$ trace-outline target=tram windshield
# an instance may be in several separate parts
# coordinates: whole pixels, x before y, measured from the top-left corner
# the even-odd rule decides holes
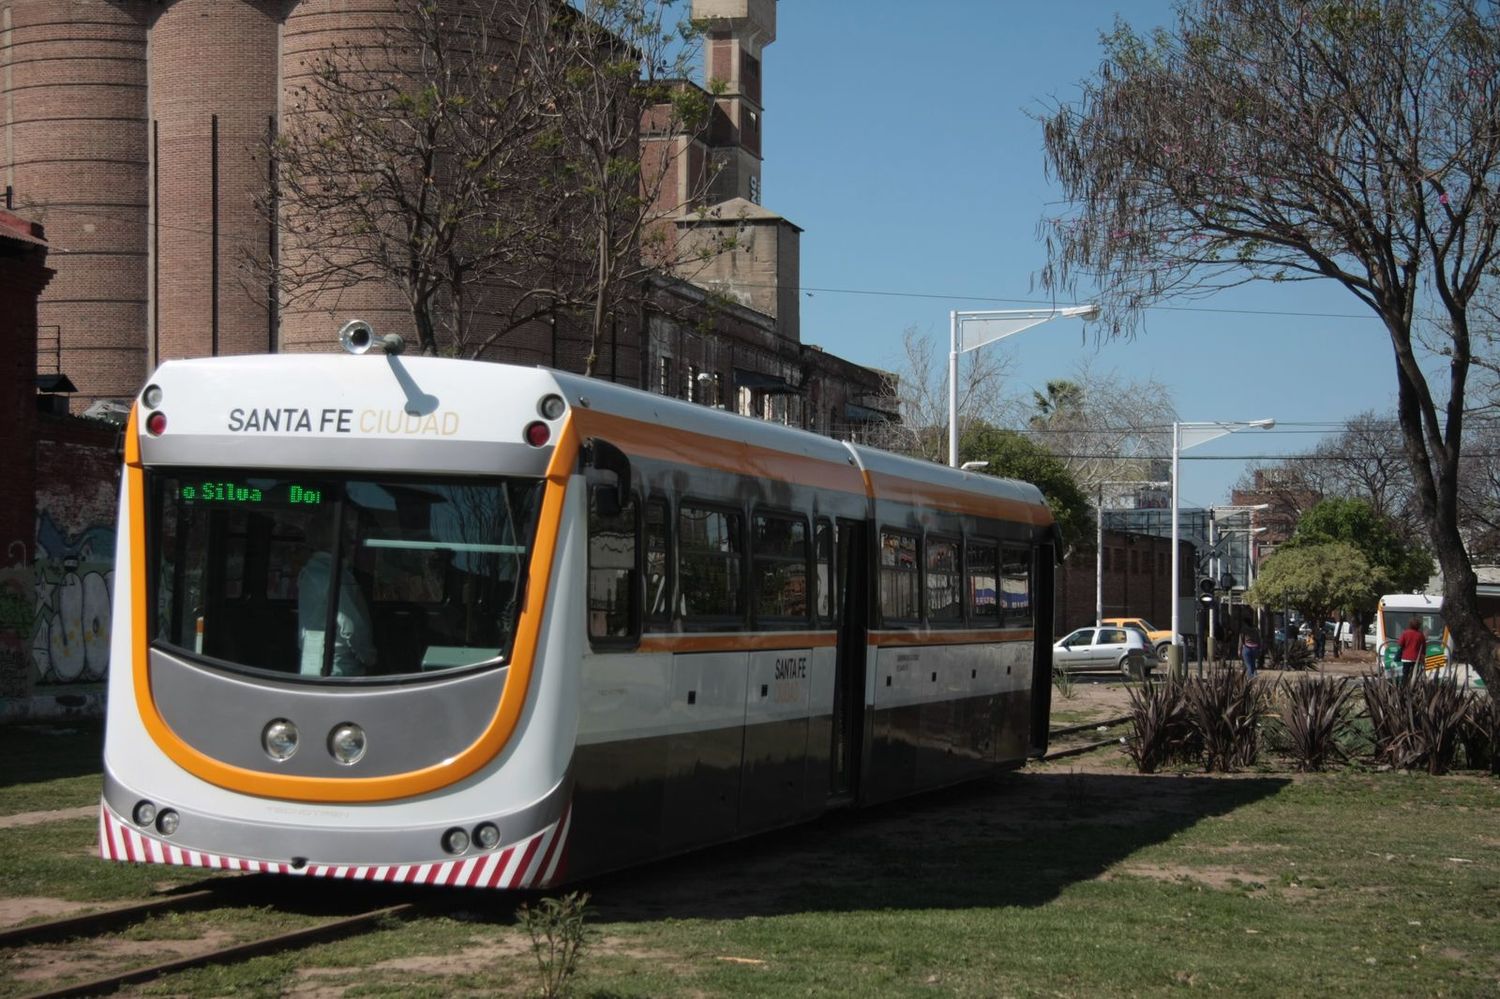
[[[541,495],[540,480],[424,481],[268,473],[232,476],[220,469],[152,474],[148,532],[152,629],[158,643],[250,670],[297,675],[312,681],[346,677],[400,678],[486,663],[500,665],[510,654]]]

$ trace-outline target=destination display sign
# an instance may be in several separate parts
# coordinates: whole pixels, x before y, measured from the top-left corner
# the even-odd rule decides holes
[[[259,504],[266,503],[298,505],[321,505],[325,498],[325,487],[321,485],[308,485],[280,482],[265,488],[246,482],[219,480],[178,484],[176,497],[183,502],[205,504]]]

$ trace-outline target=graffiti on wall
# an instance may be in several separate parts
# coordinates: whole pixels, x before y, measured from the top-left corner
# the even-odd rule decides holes
[[[25,697],[35,683],[50,684],[98,681],[106,676],[109,656],[115,526],[113,521],[70,533],[59,529],[49,514],[42,513],[37,522],[36,557],[28,564],[24,561],[25,545],[13,541],[7,553],[8,566],[0,569],[0,697]]]
[[[109,656],[115,526],[112,519],[107,525],[92,525],[74,534],[64,534],[45,511],[38,516],[37,557],[34,564],[35,614],[31,634],[31,656],[38,683],[59,683],[100,680],[106,675]]]

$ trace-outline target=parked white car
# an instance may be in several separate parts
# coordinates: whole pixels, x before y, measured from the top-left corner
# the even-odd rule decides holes
[[[1158,662],[1152,643],[1145,633],[1137,628],[1115,626],[1091,627],[1078,629],[1056,642],[1053,647],[1053,669],[1065,672],[1118,672],[1127,677],[1147,677]]]

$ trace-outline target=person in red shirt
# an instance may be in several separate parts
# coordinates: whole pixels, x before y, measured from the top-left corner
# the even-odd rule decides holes
[[[1406,628],[1398,638],[1398,656],[1401,662],[1403,683],[1409,683],[1418,663],[1424,660],[1426,642],[1426,638],[1422,630],[1420,617],[1414,615],[1410,619]]]

